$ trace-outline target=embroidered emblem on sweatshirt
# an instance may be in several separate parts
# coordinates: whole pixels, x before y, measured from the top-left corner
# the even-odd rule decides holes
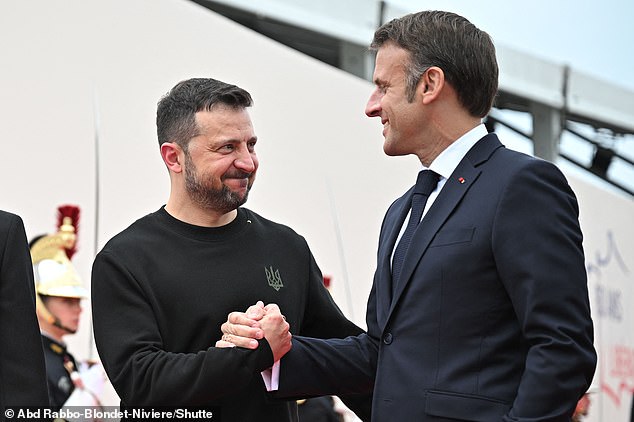
[[[278,269],[273,270],[275,269],[271,266],[267,269],[265,266],[265,271],[267,279],[269,285],[277,291],[279,291],[283,286],[282,280]]]

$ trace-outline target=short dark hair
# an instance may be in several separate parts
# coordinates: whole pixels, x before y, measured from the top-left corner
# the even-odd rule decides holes
[[[498,88],[498,68],[494,44],[487,33],[479,29],[465,18],[454,13],[441,11],[424,11],[406,15],[388,22],[377,29],[370,48],[376,50],[386,43],[392,42],[410,53],[410,63],[406,66],[408,100],[412,101],[420,78],[429,67],[436,66],[443,70],[447,82],[456,90],[459,100],[472,116],[485,117],[492,107]]]
[[[186,151],[190,139],[197,135],[198,129],[195,120],[195,113],[205,110],[209,111],[215,106],[219,104],[237,109],[250,107],[253,102],[251,95],[245,89],[210,78],[193,78],[179,82],[158,101],[156,121],[159,146],[166,142],[175,142]]]

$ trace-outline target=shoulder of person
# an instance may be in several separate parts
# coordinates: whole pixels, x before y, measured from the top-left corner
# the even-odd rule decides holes
[[[254,224],[258,227],[263,230],[275,231],[278,236],[287,236],[290,238],[294,238],[299,241],[300,240],[306,242],[303,236],[297,233],[294,229],[287,225],[273,221],[263,217],[255,212],[251,210],[246,208],[241,208],[245,213],[247,220]]]
[[[127,227],[109,239],[104,246],[101,251],[117,251],[123,248],[124,250],[130,245],[137,245],[141,242],[145,243],[146,239],[156,233],[156,231],[152,222],[155,212],[142,217],[133,222]]]
[[[15,225],[23,226],[23,222],[20,216],[6,211],[0,210],[0,228],[3,232],[8,230]]]

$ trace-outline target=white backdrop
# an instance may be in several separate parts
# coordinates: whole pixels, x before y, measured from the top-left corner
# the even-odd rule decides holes
[[[54,231],[56,206],[66,203],[78,204],[82,210],[79,237],[80,244],[74,262],[88,288],[93,254],[111,237],[139,217],[158,208],[167,200],[169,179],[159,156],[154,120],[157,100],[178,81],[192,77],[212,77],[239,85],[251,92],[256,103],[251,112],[259,142],[260,171],[247,206],[268,218],[287,224],[306,237],[324,273],[333,277],[332,293],[346,314],[363,327],[366,300],[371,285],[379,226],[386,208],[412,183],[419,165],[413,157],[389,158],[383,155],[380,121],[365,117],[363,111],[371,84],[304,56],[185,0],[4,0],[0,6],[0,140],[5,159],[0,167],[0,208],[22,215],[29,237]],[[571,182],[580,199],[588,265],[591,270],[590,285],[602,370],[596,380],[592,420],[610,422],[624,421],[634,383],[633,255],[633,202],[571,174]],[[69,340],[71,349],[78,358],[97,357],[91,340],[89,303],[85,303],[81,332]],[[96,137],[99,141],[99,206],[96,210]]]
[[[0,207],[23,216],[29,237],[54,230],[56,206],[69,202],[81,206],[79,250],[73,260],[88,287],[95,246],[96,199],[95,136],[99,135],[99,197],[97,248],[137,218],[160,207],[167,200],[169,179],[160,157],[155,132],[156,101],[178,81],[192,77],[212,77],[236,84],[252,92],[256,104],[251,111],[257,136],[260,170],[247,206],[273,220],[284,222],[306,237],[324,273],[333,277],[333,293],[346,313],[364,326],[364,310],[373,272],[377,236],[383,213],[391,201],[408,186],[419,165],[414,158],[389,159],[383,155],[380,124],[362,113],[371,88],[367,82],[299,54],[186,0],[62,0],[53,2],[36,0],[4,2],[0,8],[0,49],[2,53],[0,115],[0,137],[6,159],[0,170],[2,189]],[[82,332],[69,341],[78,355],[88,354],[89,312],[86,308]],[[346,278],[352,287],[346,290]]]

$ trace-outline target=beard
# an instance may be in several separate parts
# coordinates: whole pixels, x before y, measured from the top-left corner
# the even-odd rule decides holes
[[[196,168],[188,154],[185,154],[185,184],[186,190],[190,197],[195,203],[203,208],[224,214],[234,210],[244,204],[247,200],[249,192],[252,186],[252,180],[249,180],[249,184],[246,192],[243,196],[240,194],[232,191],[223,183],[220,189],[214,188],[211,182],[208,183],[204,180],[200,180],[197,174]],[[249,177],[251,174],[239,171],[231,173],[225,173],[221,178],[221,182],[228,178],[238,178],[243,179]]]

